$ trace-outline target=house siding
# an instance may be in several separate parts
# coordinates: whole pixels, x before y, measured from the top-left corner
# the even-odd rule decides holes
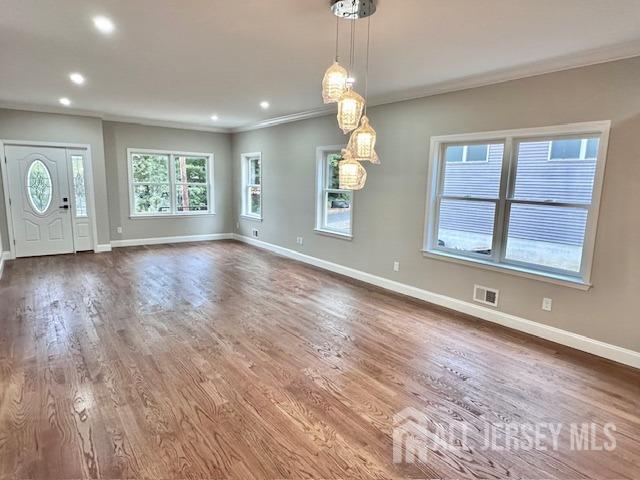
[[[516,199],[541,200],[550,200],[567,203],[587,204],[591,202],[596,166],[596,159],[570,160],[549,160],[550,141],[531,141],[520,143],[519,148],[514,195]],[[509,237],[530,240],[536,240],[569,245],[582,245],[586,227],[587,209],[536,205],[513,205],[510,216]],[[443,194],[493,198],[498,198],[503,154],[503,144],[489,145],[488,162],[446,162]],[[492,202],[452,201],[443,200],[441,208],[440,228],[491,235],[493,230],[494,207]]]

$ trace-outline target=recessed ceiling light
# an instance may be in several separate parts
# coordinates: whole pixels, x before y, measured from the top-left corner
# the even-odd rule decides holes
[[[71,73],[69,76],[70,80],[75,84],[79,85],[83,85],[85,83],[85,79],[83,75],[79,73]]]
[[[93,20],[94,25],[101,33],[108,34],[112,33],[115,29],[115,25],[109,18],[102,16],[95,16]]]
[[[70,106],[71,102],[69,98],[63,97],[59,99],[59,103],[65,106]]]
[[[215,114],[210,116],[211,120],[216,121],[219,119],[218,115]]]
[[[270,105],[268,101],[263,101],[260,103],[260,107],[263,109],[268,109]]]

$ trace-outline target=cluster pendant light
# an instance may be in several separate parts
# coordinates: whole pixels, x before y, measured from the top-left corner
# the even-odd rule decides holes
[[[381,164],[375,150],[375,145],[377,136],[375,130],[371,127],[367,116],[363,114],[360,125],[352,134],[347,148],[351,153],[354,159],[358,161],[368,161],[374,164]]]
[[[323,103],[338,103],[338,109],[337,119],[339,127],[345,134],[352,133],[346,149],[342,149],[342,159],[339,163],[339,178],[340,188],[354,190],[362,189],[366,181],[367,172],[360,162],[368,161],[374,164],[381,164],[375,151],[376,133],[371,126],[366,115],[366,101],[368,90],[368,75],[370,32],[370,17],[368,19],[366,57],[365,94],[364,98],[353,89],[353,85],[350,81],[350,75],[353,71],[354,66],[355,22],[358,18],[368,17],[375,12],[376,0],[369,0],[360,2],[356,0],[333,0],[332,10],[337,16],[346,18],[351,21],[351,37],[349,70],[338,63],[338,22],[336,26],[336,54],[334,62],[325,73],[322,84]]]
[[[337,118],[340,129],[346,134],[352,131],[358,127],[363,111],[364,111],[365,101],[363,97],[353,90],[351,86],[347,86],[347,88],[338,101],[338,111]]]
[[[361,163],[354,159],[348,149],[342,149],[342,159],[339,163],[339,189],[358,190],[363,188],[365,184],[367,176],[366,169],[361,164]]]
[[[336,41],[335,62],[327,69],[322,82],[322,92],[324,104],[337,103],[345,92],[347,88],[348,76],[348,72],[346,68],[339,64],[338,57],[339,24],[338,23],[339,19],[337,17],[336,22]]]
[[[338,63],[336,58],[336,61],[329,68],[326,72],[322,82],[323,92],[323,100],[325,104],[333,103],[337,103],[345,92],[348,75],[348,73],[346,69]]]

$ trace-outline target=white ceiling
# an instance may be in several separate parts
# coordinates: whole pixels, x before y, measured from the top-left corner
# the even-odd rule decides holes
[[[334,53],[335,19],[328,10],[328,0],[0,0],[0,104],[13,107],[97,114],[107,118],[163,122],[202,127],[241,128],[282,117],[310,114],[323,108],[320,93],[320,80]],[[640,0],[380,0],[378,11],[372,18],[372,46],[369,87],[371,103],[379,103],[640,54]],[[116,33],[106,37],[95,30],[91,17],[102,13],[116,23]],[[71,84],[67,75],[75,70],[85,74],[88,83],[81,87]],[[366,21],[357,22],[360,44],[365,43]],[[349,22],[343,20],[341,29],[345,56]],[[71,108],[60,107],[57,100],[65,95],[73,101]],[[260,110],[259,104],[263,99],[272,102],[269,111]],[[363,77],[361,55],[355,77]],[[209,119],[215,112],[221,118],[216,123]]]

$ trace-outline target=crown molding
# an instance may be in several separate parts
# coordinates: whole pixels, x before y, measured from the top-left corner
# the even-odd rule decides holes
[[[226,134],[233,133],[230,128],[206,126],[184,122],[171,121],[150,119],[106,114],[101,117],[103,121],[134,124],[138,124],[144,126],[151,126],[168,128],[192,130]]]
[[[466,77],[413,89],[405,90],[371,97],[369,103],[370,107],[405,101],[474,88],[492,85],[520,79],[615,61],[640,56],[640,39],[625,43],[556,57],[542,61],[486,73]],[[7,102],[0,101],[0,108],[47,113],[92,117],[106,121],[138,124],[140,125],[192,130],[226,134],[246,132],[298,121],[330,115],[335,112],[335,106],[325,106],[263,120],[238,127],[224,128],[177,121],[164,120],[109,114],[101,112],[56,106]]]
[[[368,107],[373,107],[383,105],[486,86],[498,84],[520,79],[596,65],[640,56],[640,39],[630,42],[600,49],[590,50],[574,54],[561,56],[546,60],[501,70],[466,77],[414,89],[400,91],[371,97]],[[319,109],[314,109],[294,114],[274,118],[248,125],[231,129],[232,133],[237,133],[260,129],[291,122],[328,115],[335,111],[335,108],[326,107]]]
[[[335,112],[335,107],[330,106],[314,109],[301,112],[272,118],[244,126],[230,129],[232,133],[238,133],[270,127],[282,124],[290,123],[302,120],[324,116]]]
[[[0,99],[0,108],[14,110],[41,113],[58,114],[76,116],[89,117],[98,119],[102,119],[103,115],[99,112],[88,110],[77,109],[66,107],[60,107],[56,106],[33,103],[2,101]]]
[[[555,57],[541,61],[466,77],[419,88],[378,96],[372,99],[372,106],[393,103],[431,96],[498,84],[521,79],[559,72],[627,59],[640,56],[640,39],[632,42]]]
[[[0,101],[0,108],[7,109],[39,113],[62,114],[60,115],[87,117],[97,119],[108,122],[117,122],[177,129],[201,131],[228,134],[232,132],[230,128],[206,126],[202,125],[185,122],[143,118],[130,116],[107,114],[95,111],[47,105]]]

